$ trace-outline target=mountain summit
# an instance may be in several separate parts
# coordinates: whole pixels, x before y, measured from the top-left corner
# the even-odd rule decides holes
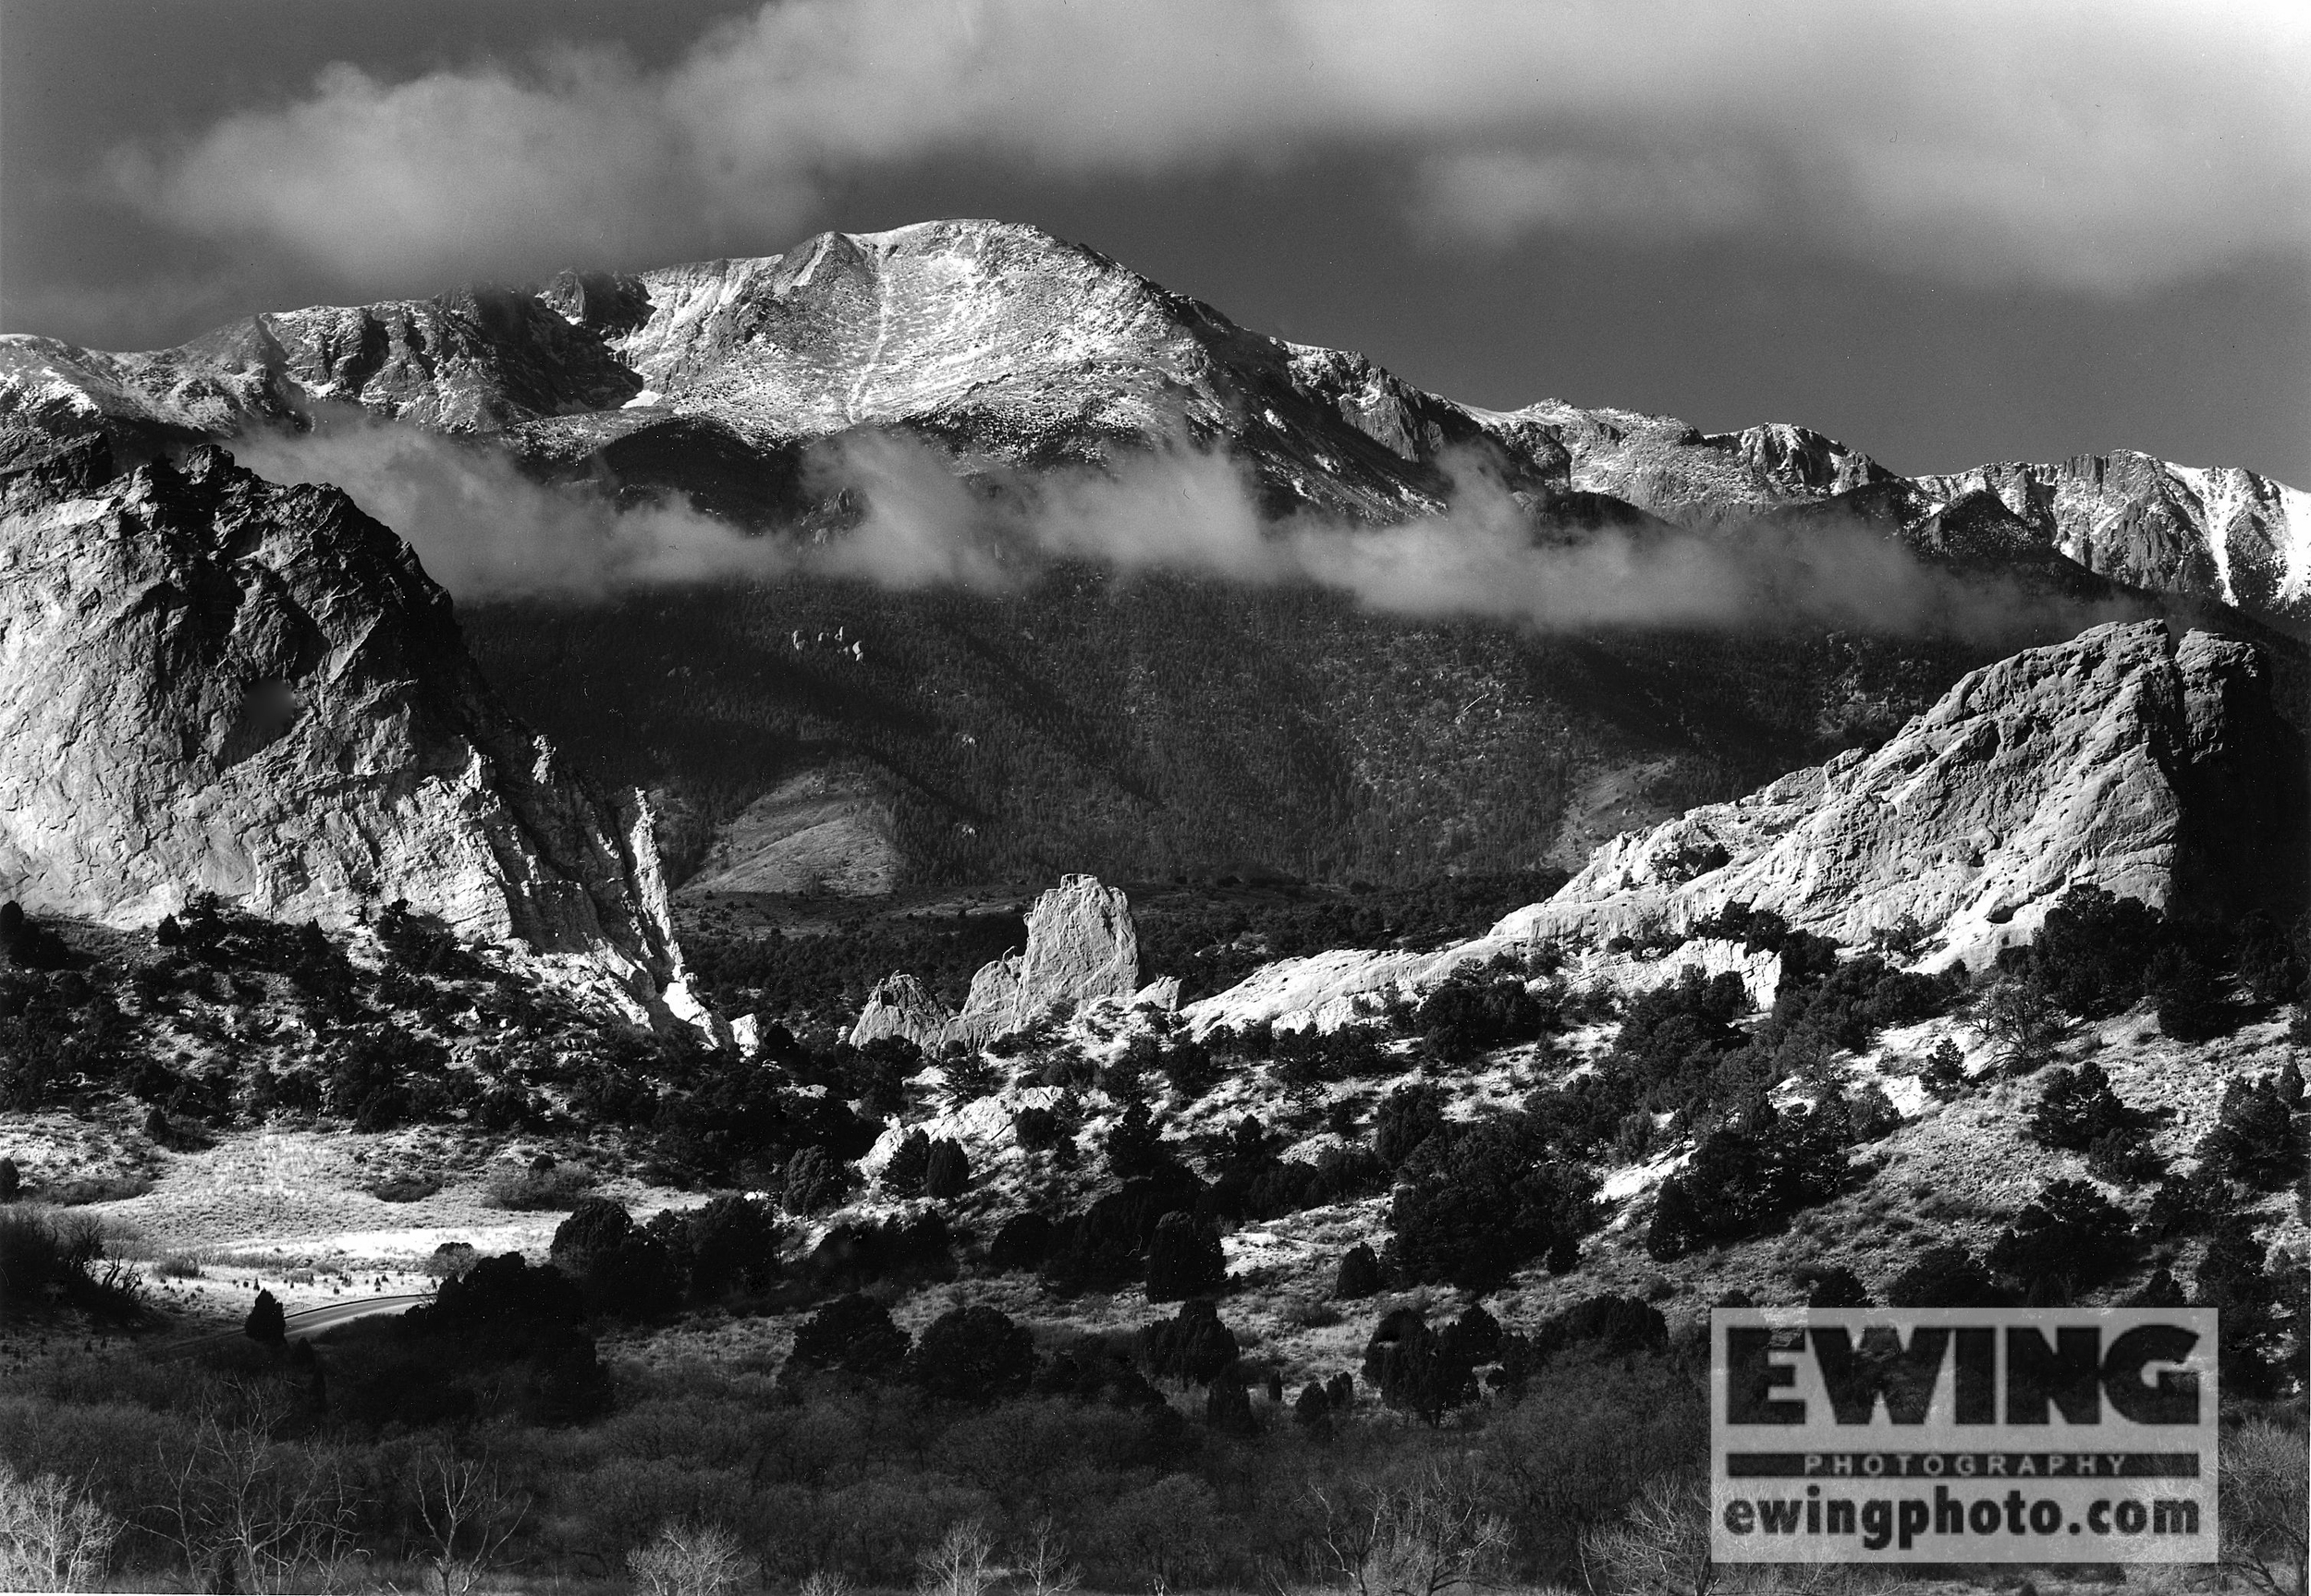
[[[1261,335],[1091,250],[1016,223],[954,219],[870,234],[823,233],[780,256],[697,262],[630,274],[566,271],[541,286],[459,289],[430,299],[264,313],[172,350],[114,356],[21,335],[0,338],[0,411],[55,430],[102,430],[130,456],[302,418],[333,402],[446,433],[495,435],[541,472],[592,478],[633,493],[677,490],[738,520],[766,525],[801,508],[799,445],[853,429],[899,427],[970,458],[1033,466],[1111,460],[1119,452],[1179,440],[1223,447],[1253,471],[1271,505],[1384,521],[1441,506],[1454,469],[1485,469],[1532,505],[1598,496],[1671,521],[1707,525],[1882,487],[1900,479],[1866,455],[1809,428],[1779,423],[1711,434],[1673,418],[1543,400],[1507,413],[1458,404],[1409,384],[1361,356]],[[1995,465],[1915,480],[1912,522],[1978,495],[2011,513],[2043,543],[2131,584],[2218,600],[2295,627],[2311,621],[2311,497],[2241,469],[2200,469],[2124,454],[2050,465]]]

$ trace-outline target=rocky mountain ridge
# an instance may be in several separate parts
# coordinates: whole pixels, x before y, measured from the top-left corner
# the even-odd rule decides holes
[[[606,981],[642,1015],[690,1008],[648,810],[636,794],[614,802],[565,766],[552,746],[510,718],[466,654],[448,595],[425,577],[407,545],[335,490],[270,484],[209,446],[116,477],[100,436],[61,444],[17,435],[0,456],[0,642],[10,665],[0,697],[0,893],[36,911],[145,925],[210,892],[250,912],[340,926],[397,899],[467,936],[519,944],[576,980]]]
[[[1716,526],[1903,481],[1862,451],[1786,422],[1711,434],[1673,418],[1543,400],[1507,413],[1465,406],[1415,388],[1362,356],[1258,335],[1097,253],[1021,225],[941,220],[875,234],[823,234],[777,257],[693,262],[631,274],[567,272],[534,288],[465,288],[425,299],[263,314],[172,350],[114,356],[18,335],[0,339],[0,412],[63,432],[99,430],[141,452],[302,419],[333,403],[445,433],[497,436],[535,469],[638,494],[677,490],[740,520],[767,525],[808,508],[804,446],[856,428],[899,427],[947,445],[960,462],[1094,463],[1167,442],[1222,446],[1253,470],[1271,505],[1382,521],[1441,506],[1456,472],[1491,471],[1536,509],[1589,518],[1622,506],[1672,521]],[[1996,464],[1918,479],[1906,530],[1979,493],[2005,505],[2042,544],[2135,586],[2215,599],[2293,628],[2311,624],[2311,497],[2241,468],[2197,469],[2124,453],[2053,464]]]
[[[1481,937],[1429,953],[1335,951],[1271,964],[1232,990],[1188,1005],[1182,1015],[1198,1029],[1260,1022],[1336,1029],[1391,989],[1420,992],[1459,967],[1557,941],[1571,959],[1573,979],[1642,991],[1691,963],[1712,974],[1735,970],[1767,1002],[1778,972],[1711,930],[1731,904],[1774,912],[1792,926],[1855,947],[1908,922],[1926,944],[1925,964],[1977,967],[2032,933],[2068,887],[2088,883],[2154,905],[2182,922],[2220,922],[2264,908],[2292,920],[2311,895],[2311,801],[2303,737],[2277,715],[2267,660],[2251,645],[2195,630],[2177,640],[2162,622],[2108,625],[1971,672],[1875,752],[1850,751],[1726,802],[1613,837],[1553,897],[1507,915]],[[1668,958],[1612,953],[1621,937],[1643,945],[1682,944]]]

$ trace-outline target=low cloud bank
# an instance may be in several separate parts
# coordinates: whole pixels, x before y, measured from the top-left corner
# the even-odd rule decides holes
[[[1384,527],[1262,515],[1246,471],[1222,455],[1180,446],[1128,457],[1107,471],[1000,472],[968,482],[933,448],[888,433],[830,440],[807,463],[807,486],[824,500],[843,493],[862,512],[842,530],[748,534],[677,499],[622,510],[586,486],[541,484],[497,449],[363,418],[328,417],[313,432],[244,437],[234,447],[243,463],[275,481],[333,482],[411,542],[430,573],[460,599],[595,602],[650,588],[812,575],[865,580],[895,591],[950,586],[992,593],[1017,590],[1061,560],[1257,585],[1310,584],[1346,594],[1374,611],[1425,618],[1475,616],[1551,631],[1631,627],[1743,627],[1784,624],[1993,639],[2134,615],[2126,605],[2081,604],[1999,576],[1952,572],[1856,522],[1703,531],[1654,529],[1559,534],[1541,530],[1497,478],[1463,459],[1446,511]]]

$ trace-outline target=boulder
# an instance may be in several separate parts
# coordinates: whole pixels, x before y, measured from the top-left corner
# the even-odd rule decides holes
[[[2059,645],[2027,651],[1971,673],[1875,753],[1850,751],[1737,799],[1612,839],[1551,899],[1511,914],[1493,928],[1492,937],[1606,939],[1620,932],[1683,931],[1736,900],[1782,915],[1791,925],[1854,944],[1910,916],[1940,936],[1929,962],[1977,964],[2032,932],[2066,887],[2085,882],[2158,906],[2183,920],[2214,920],[2260,908],[2298,910],[2306,879],[2304,739],[2273,707],[2268,664],[2253,645],[2194,630],[2177,642],[2162,621],[2099,626]]]
[[[956,1018],[912,974],[897,973],[876,984],[848,1037],[851,1046],[862,1047],[887,1036],[900,1036],[926,1052],[935,1052],[950,1037]]]
[[[638,794],[613,800],[566,766],[553,747],[507,715],[467,654],[450,602],[402,541],[334,489],[265,482],[211,446],[115,478],[86,439],[0,474],[0,626],[10,664],[0,677],[0,892],[32,910],[148,925],[207,891],[255,914],[344,926],[397,899],[468,937],[515,945],[576,980],[608,976],[627,997],[664,1020],[662,993],[683,974],[647,811]]]
[[[1166,976],[1157,979],[1139,990],[1131,998],[1131,1006],[1151,1005],[1166,1013],[1175,1013],[1180,1005],[1181,981],[1178,976]]]

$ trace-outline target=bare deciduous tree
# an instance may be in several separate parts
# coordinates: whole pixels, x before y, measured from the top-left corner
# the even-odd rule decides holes
[[[2220,1566],[2269,1596],[2282,1596],[2291,1587],[2271,1566],[2275,1561],[2291,1575],[2293,1591],[2311,1591],[2305,1562],[2311,1555],[2311,1536],[2306,1529],[2306,1477],[2311,1462],[2307,1460],[2305,1435],[2256,1418],[2222,1438],[2219,1464]]]
[[[1592,1589],[1618,1596],[1708,1596],[1716,1571],[1709,1553],[1709,1499],[1705,1482],[1691,1476],[1660,1475],[1647,1481],[1615,1523],[1596,1527],[1582,1536],[1582,1560]]]
[[[427,1558],[435,1574],[442,1596],[470,1596],[528,1514],[530,1497],[506,1489],[495,1468],[481,1459],[460,1459],[444,1448],[420,1453],[413,1463],[413,1485],[428,1539]]]
[[[277,1591],[319,1583],[333,1590],[353,1554],[354,1494],[330,1455],[276,1445],[271,1434],[284,1409],[278,1392],[242,1388],[200,1415],[189,1447],[172,1457],[164,1447],[161,1462],[170,1492],[161,1505],[168,1538],[176,1542],[191,1570],[251,1592]]]
[[[1359,1596],[1430,1596],[1458,1586],[1484,1583],[1507,1553],[1510,1538],[1505,1518],[1492,1508],[1484,1479],[1473,1470],[1437,1467],[1395,1487],[1373,1486],[1336,1494],[1318,1490],[1311,1492],[1324,1518],[1319,1534],[1320,1561]]]
[[[752,1578],[756,1567],[734,1535],[716,1525],[668,1525],[647,1545],[629,1552],[627,1561],[638,1596],[728,1596]]]
[[[1070,1547],[1048,1516],[1038,1519],[1013,1555],[1012,1579],[1027,1596],[1070,1596],[1081,1585],[1082,1572],[1070,1559]]]
[[[919,1596],[982,1596],[998,1578],[992,1562],[992,1543],[976,1519],[950,1525],[935,1546],[917,1558],[919,1576],[916,1587]]]
[[[103,1579],[122,1523],[54,1473],[27,1479],[0,1461],[0,1590],[59,1591],[94,1589]]]

